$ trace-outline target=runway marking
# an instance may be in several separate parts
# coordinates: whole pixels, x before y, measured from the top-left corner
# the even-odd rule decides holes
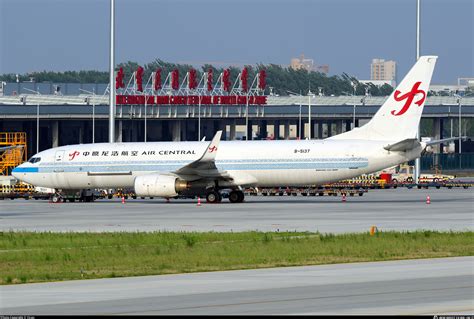
[[[456,312],[473,311],[474,309],[474,307],[470,307],[472,308],[456,308],[458,309],[450,308],[434,308],[437,310],[431,310],[433,311],[429,313],[425,312],[404,313],[400,313],[400,315],[431,315],[434,313],[439,313]]]
[[[474,286],[465,286],[448,288],[432,289],[411,290],[401,291],[383,292],[363,294],[355,294],[341,295],[325,296],[317,297],[297,298],[281,299],[273,300],[268,300],[249,302],[233,303],[196,306],[177,308],[170,308],[158,310],[149,310],[144,312],[140,312],[140,314],[178,310],[187,310],[220,307],[237,306],[261,304],[276,303],[285,302],[292,302],[314,300],[321,300],[335,298],[347,298],[356,297],[371,296],[386,295],[397,294],[412,293],[429,292],[438,291],[457,290],[461,289],[474,288]],[[133,314],[133,312],[126,312],[122,313],[109,313],[114,315],[123,314]]]

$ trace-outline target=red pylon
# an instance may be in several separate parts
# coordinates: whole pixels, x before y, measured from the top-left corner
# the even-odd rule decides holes
[[[125,204],[125,198],[126,197],[122,196],[122,204]]]
[[[198,199],[197,206],[201,206],[201,200],[199,196],[198,195]]]
[[[430,197],[429,194],[426,198],[426,204],[430,204],[431,200],[430,202]]]

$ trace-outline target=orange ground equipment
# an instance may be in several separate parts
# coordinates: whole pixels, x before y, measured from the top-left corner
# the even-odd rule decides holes
[[[27,147],[26,132],[7,133],[9,132],[0,132],[0,175],[11,175],[11,171],[17,166],[21,164],[27,160]]]

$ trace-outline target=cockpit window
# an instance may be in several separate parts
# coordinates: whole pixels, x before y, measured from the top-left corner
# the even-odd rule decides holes
[[[30,158],[28,162],[33,164],[36,163],[40,162],[41,161],[41,157],[34,157]]]

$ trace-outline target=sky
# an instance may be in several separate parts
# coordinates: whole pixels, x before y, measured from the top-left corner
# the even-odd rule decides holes
[[[397,61],[399,81],[416,60],[416,0],[177,0],[116,0],[116,62],[135,61],[143,65],[158,58],[168,62],[196,64],[216,62],[241,66],[245,64],[270,63],[289,65],[291,58],[302,54],[319,64],[329,64],[330,75],[339,75],[345,72],[362,80],[370,78],[370,64],[373,57]],[[107,71],[109,61],[109,0],[0,0],[0,73],[25,73],[37,71],[96,70]],[[439,56],[432,83],[437,84],[455,84],[458,77],[474,77],[474,0],[421,0],[421,54]]]

